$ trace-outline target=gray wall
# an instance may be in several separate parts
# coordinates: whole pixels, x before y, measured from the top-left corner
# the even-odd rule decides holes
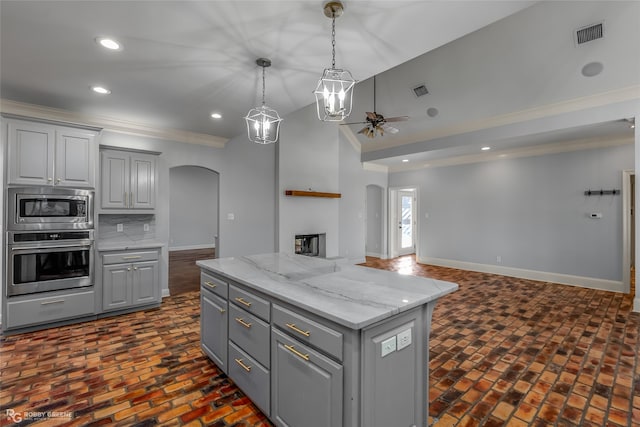
[[[385,251],[383,244],[383,229],[384,207],[383,203],[384,197],[384,188],[371,184],[366,186],[366,245],[365,249],[367,255],[380,257]]]
[[[622,227],[621,196],[587,197],[582,194],[587,189],[621,189],[622,170],[634,168],[634,146],[630,144],[612,148],[581,151],[542,156],[421,170],[390,175],[391,187],[419,183],[419,257],[452,260],[579,276],[618,281],[622,280]],[[592,212],[602,213],[603,219],[592,219],[587,216]]]
[[[195,166],[177,166],[169,169],[170,193],[169,201],[170,221],[170,230],[169,249],[187,249],[213,247],[215,242],[215,237],[218,233],[218,215],[219,195],[218,188],[219,182],[218,173],[206,168]]]

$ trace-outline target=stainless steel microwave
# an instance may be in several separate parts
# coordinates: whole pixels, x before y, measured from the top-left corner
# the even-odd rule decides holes
[[[93,229],[93,191],[82,190],[42,187],[22,187],[8,189],[7,229],[12,231],[47,230]]]

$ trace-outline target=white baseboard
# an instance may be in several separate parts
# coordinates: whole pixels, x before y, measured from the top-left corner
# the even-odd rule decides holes
[[[191,250],[204,249],[215,248],[215,244],[203,244],[201,245],[177,246],[168,248],[169,252],[178,251]]]
[[[493,265],[483,264],[454,260],[426,257],[421,257],[418,262],[426,264],[455,268],[465,270],[476,271],[538,281],[555,283],[615,292],[624,293],[624,289],[623,282],[611,280],[547,272]],[[640,303],[637,299],[636,302]]]
[[[372,257],[383,259],[387,259],[388,257],[386,255],[378,253],[370,252],[366,252],[365,255],[371,257]]]
[[[162,288],[162,292],[161,294],[162,298],[165,298],[170,296],[170,292],[168,288],[164,288],[163,290]]]
[[[640,314],[640,296],[638,296],[634,299],[633,310],[635,312],[639,312]]]

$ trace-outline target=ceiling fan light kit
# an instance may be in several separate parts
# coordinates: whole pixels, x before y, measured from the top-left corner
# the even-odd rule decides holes
[[[248,139],[259,144],[267,144],[274,143],[278,140],[279,134],[279,130],[282,120],[276,110],[265,105],[265,68],[271,66],[271,60],[264,58],[258,58],[255,63],[262,68],[262,105],[250,110],[245,118],[247,126]]]
[[[344,8],[342,3],[338,1],[330,1],[324,5],[324,15],[332,19],[332,67],[325,69],[320,79],[314,92],[316,99],[317,112],[319,120],[324,121],[342,121],[351,114],[352,104],[353,89],[356,82],[348,70],[335,68],[335,19],[343,14]]]

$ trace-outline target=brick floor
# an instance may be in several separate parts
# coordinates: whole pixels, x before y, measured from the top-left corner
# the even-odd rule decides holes
[[[387,261],[367,259],[368,266],[453,281],[460,285],[460,290],[441,299],[433,315],[430,351],[430,422],[437,426],[640,426],[640,313],[631,313],[632,299],[627,295],[417,264],[410,256]],[[55,411],[61,413],[32,424],[39,425],[97,426],[102,425],[142,426],[161,425],[257,427],[272,425],[244,395],[199,349],[199,292],[190,292],[164,299],[159,309],[58,328],[0,338],[0,426],[15,425],[6,416],[8,409],[14,413]]]

